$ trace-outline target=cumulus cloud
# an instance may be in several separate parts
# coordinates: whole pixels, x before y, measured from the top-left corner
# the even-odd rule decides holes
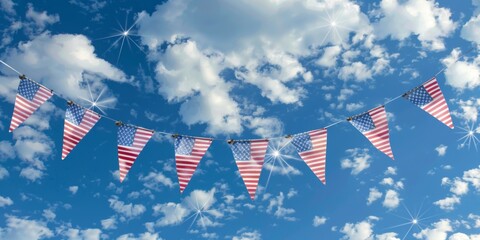
[[[153,172],[149,172],[146,176],[140,176],[139,179],[143,184],[146,188],[154,190],[159,191],[161,190],[162,186],[167,186],[165,187],[173,188],[175,185],[173,181],[160,172],[152,171]]]
[[[174,203],[172,202],[157,204],[153,206],[153,211],[155,216],[161,216],[156,222],[156,226],[160,226],[177,225],[183,222],[186,217],[200,210],[205,212],[204,213],[203,221],[196,223],[205,226],[218,226],[220,223],[214,221],[221,218],[225,215],[220,211],[215,209],[211,209],[212,205],[216,203],[215,193],[217,189],[213,188],[209,191],[197,190],[192,191],[189,196],[183,199],[183,201],[179,203]]]
[[[145,232],[138,235],[138,237],[135,237],[135,234],[130,233],[128,234],[124,234],[118,237],[117,240],[161,240],[162,238],[156,233]]]
[[[0,196],[0,207],[2,207],[9,206],[13,204],[13,202],[10,197],[6,197]]]
[[[118,200],[118,198],[117,197],[113,197],[108,200],[110,204],[110,207],[116,212],[122,216],[121,220],[125,219],[129,219],[142,215],[146,210],[145,206],[141,204],[134,204],[132,203],[126,204],[122,201]]]
[[[385,195],[385,198],[383,202],[383,206],[389,209],[393,209],[397,208],[400,202],[399,193],[393,190],[388,190]]]
[[[460,36],[466,40],[473,42],[477,44],[480,44],[480,15],[475,15],[477,16],[473,16],[463,25]]]
[[[444,73],[446,78],[446,83],[454,88],[459,91],[470,89],[471,90],[477,88],[480,84],[480,58],[478,57],[471,59],[467,58],[464,60],[455,61],[460,57],[461,51],[457,48],[452,50],[451,54],[442,60],[442,62],[447,68]]]
[[[446,154],[447,150],[448,147],[442,144],[435,148],[435,152],[436,150],[438,154],[438,156],[444,156]]]
[[[232,72],[236,80],[246,83],[257,88],[262,96],[274,103],[301,105],[307,91],[304,86],[312,81],[314,77],[301,63],[301,58],[312,54],[312,50],[327,46],[317,64],[327,67],[332,67],[344,44],[364,42],[368,49],[373,46],[372,41],[367,35],[372,32],[368,18],[361,10],[357,3],[347,0],[324,2],[290,0],[284,1],[270,1],[253,4],[249,1],[226,2],[214,0],[202,3],[189,0],[180,0],[159,5],[152,13],[143,12],[139,14],[139,33],[142,37],[142,41],[150,50],[149,59],[156,63],[156,79],[159,84],[159,93],[169,101],[181,103],[180,113],[183,122],[189,125],[207,123],[207,132],[213,134],[237,134],[242,132],[244,121],[248,127],[250,119],[242,118],[241,108],[234,97],[233,89],[237,86],[235,81],[226,81],[224,70]],[[357,61],[343,69],[341,76],[346,79],[352,78],[363,81],[380,72],[389,64],[382,48],[375,48],[381,50],[368,52],[374,58],[379,58],[372,73],[369,66]],[[332,15],[341,20],[341,26],[333,30],[328,27],[317,27],[325,25],[335,27],[337,23],[327,19]],[[217,11],[201,11],[214,5]],[[274,21],[276,25],[257,24]],[[237,16],[242,16],[242,22],[236,21]],[[232,34],[231,29],[236,29]]]
[[[21,70],[28,65],[28,76],[33,79],[40,82],[71,99],[76,100],[81,98],[90,99],[90,94],[87,83],[94,94],[98,93],[104,88],[108,90],[103,79],[107,79],[118,82],[128,82],[132,81],[123,72],[104,60],[98,57],[95,53],[95,49],[89,39],[83,35],[65,34],[61,34],[53,35],[48,32],[45,32],[28,41],[19,43],[17,47],[7,50],[4,60],[10,64]],[[5,78],[6,85],[1,87],[0,94],[13,103],[19,78]],[[105,96],[108,96],[109,92],[105,91]],[[12,72],[5,72],[9,74]]]
[[[326,223],[327,219],[326,217],[316,216],[314,216],[313,221],[313,226],[316,227],[323,225]]]
[[[351,170],[351,174],[356,175],[368,168],[370,167],[370,160],[371,156],[368,153],[368,149],[362,149],[356,148],[354,149],[348,149],[346,152],[350,155],[349,158],[344,159],[341,161],[341,165],[342,169],[347,169],[349,168],[353,170]]]
[[[14,7],[16,4],[11,0],[0,0],[0,6],[1,10],[5,12],[10,14],[14,14],[16,13]]]
[[[367,205],[370,205],[374,202],[382,197],[384,195],[376,188],[370,188],[369,193],[369,195],[367,199]]]
[[[280,192],[278,196],[268,199],[269,203],[266,210],[267,213],[271,214],[280,219],[283,219],[289,221],[294,221],[298,219],[292,216],[290,216],[296,212],[293,208],[288,208],[284,207],[284,202],[285,198],[283,192]]]
[[[14,216],[6,215],[6,227],[0,229],[0,238],[3,239],[31,240],[36,240],[53,237],[53,232],[48,228],[44,222],[34,220],[19,218]]]
[[[260,240],[262,239],[261,234],[260,232],[256,230],[254,231],[249,231],[245,229],[242,229],[237,232],[238,235],[232,237],[232,240]]]
[[[453,195],[453,196],[438,200],[439,201],[437,201],[433,203],[441,208],[441,209],[446,210],[452,210],[456,207],[454,206],[460,203],[460,198],[455,195]]]
[[[92,228],[87,229],[83,229],[69,228],[60,233],[65,236],[69,240],[100,240],[101,233],[102,233],[100,229]]]
[[[117,221],[115,216],[112,216],[112,217],[105,219],[101,220],[102,229],[107,230],[115,229],[117,228],[116,223],[117,225]]]
[[[409,0],[405,1],[391,0],[382,0],[380,3],[379,15],[382,17],[374,24],[375,31],[380,38],[385,38],[389,36],[393,39],[400,40],[404,40],[415,35],[422,45],[422,46],[431,50],[441,50],[445,49],[444,38],[450,36],[458,25],[451,19],[451,13],[449,9],[440,7],[436,1],[432,0],[427,1],[423,0]]]
[[[33,21],[35,25],[37,31],[40,32],[44,30],[47,25],[50,25],[55,23],[59,21],[60,19],[58,15],[59,14],[54,14],[50,15],[46,12],[48,11],[39,12],[35,11],[33,5],[29,3],[28,5],[28,9],[26,13],[26,18]]]
[[[448,233],[453,231],[453,229],[450,223],[450,219],[442,219],[439,221],[434,223],[432,227],[433,228],[427,228],[418,233],[414,233],[413,235],[418,239],[425,239],[429,240],[440,239],[447,239]]]
[[[72,194],[76,194],[78,190],[79,187],[77,186],[70,186],[68,189]]]

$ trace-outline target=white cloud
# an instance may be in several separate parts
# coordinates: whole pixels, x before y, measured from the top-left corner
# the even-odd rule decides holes
[[[256,230],[255,231],[251,231],[241,230],[237,232],[238,236],[234,236],[233,235],[232,240],[262,240],[260,232]]]
[[[48,228],[44,222],[26,219],[18,218],[14,216],[6,215],[6,228],[0,228],[0,239],[30,240],[36,240],[53,237],[53,232]]]
[[[472,214],[470,214],[469,213],[468,218],[474,220],[474,228],[480,228],[480,216],[478,215]]]
[[[314,216],[313,221],[313,226],[316,227],[323,225],[326,223],[327,219],[326,217]]]
[[[292,208],[285,208],[284,206],[284,202],[285,198],[283,192],[280,192],[279,195],[273,198],[269,199],[269,203],[266,210],[267,213],[272,214],[276,217],[280,219],[283,219],[289,221],[295,221],[298,219],[290,215],[295,214],[295,210]]]
[[[117,228],[116,223],[117,225],[117,221],[115,216],[112,216],[112,217],[105,219],[101,220],[102,229],[107,230],[115,229]]]
[[[52,211],[54,210],[49,209],[45,209],[42,214],[43,217],[48,221],[52,221],[56,218],[56,214]]]
[[[9,172],[4,168],[0,166],[0,180],[1,180],[9,176]]]
[[[68,189],[72,194],[76,194],[78,190],[79,187],[77,186],[70,186]]]
[[[28,77],[40,82],[59,93],[74,100],[82,98],[89,99],[90,95],[87,85],[88,83],[94,95],[98,94],[102,89],[106,89],[103,101],[107,99],[113,100],[104,104],[113,105],[115,101],[102,79],[109,79],[118,82],[128,82],[130,81],[123,72],[104,60],[96,56],[95,50],[90,40],[83,35],[64,34],[52,35],[46,31],[29,41],[19,43],[17,47],[7,50],[4,60],[15,67],[28,66]],[[0,94],[6,97],[8,101],[13,102],[18,82],[18,78],[4,78],[6,84],[0,88]]]
[[[342,50],[340,46],[331,46],[325,48],[322,57],[319,58],[315,63],[320,66],[325,67],[332,67],[336,65],[337,60],[338,56]]]
[[[27,168],[23,168],[20,173],[20,176],[25,178],[33,182],[37,180],[42,178],[44,174],[41,170],[31,167],[25,167]]]
[[[129,203],[131,204],[126,204],[122,201],[119,200],[115,197],[113,197],[108,200],[110,204],[110,206],[115,212],[119,213],[122,217],[127,217],[125,218],[129,219],[142,215],[146,210],[145,206],[141,204],[135,204]]]
[[[349,149],[345,152],[349,153],[350,157],[342,160],[341,165],[342,169],[352,168],[351,173],[351,174],[356,175],[368,168],[370,167],[370,160],[371,156],[368,153],[368,149],[362,149],[356,148],[354,149]]]
[[[469,189],[468,188],[468,183],[461,180],[457,178],[456,178],[451,185],[450,191],[455,194],[459,196],[462,195],[467,194]]]
[[[440,7],[434,0],[427,1],[423,0],[409,0],[400,2],[397,0],[381,0],[379,12],[381,17],[374,25],[375,31],[380,38],[385,38],[389,36],[393,39],[400,40],[404,40],[412,36],[416,36],[421,43],[423,47],[433,50],[441,50],[445,49],[444,38],[450,36],[458,25],[451,19],[451,13],[449,9]]]
[[[10,141],[1,141],[0,144],[0,155],[1,159],[5,160],[7,159],[11,159],[15,158],[16,155],[13,147]]]
[[[400,202],[399,193],[393,190],[388,190],[385,195],[385,198],[383,202],[383,206],[389,209],[393,209],[397,208]]]
[[[454,88],[459,91],[462,91],[468,89],[474,89],[480,86],[480,58],[478,57],[470,61],[469,59],[456,61],[460,57],[461,51],[457,48],[452,51],[450,55],[442,60],[442,62],[447,68],[444,73],[446,78],[446,83]]]
[[[181,0],[158,5],[153,13],[140,12],[139,31],[143,42],[150,50],[150,59],[156,63],[156,78],[159,83],[159,93],[170,101],[182,103],[180,111],[183,122],[189,125],[206,123],[208,134],[237,134],[243,131],[242,123],[249,119],[241,119],[241,108],[232,95],[233,81],[226,81],[221,74],[224,69],[232,69],[237,80],[253,85],[260,90],[260,94],[274,103],[292,104],[299,105],[307,92],[303,86],[313,81],[313,74],[306,70],[299,59],[304,56],[311,55],[312,49],[329,44],[335,45],[325,50],[323,59],[332,58],[342,49],[336,45],[351,41],[356,42],[366,39],[365,35],[371,32],[368,18],[356,3],[346,0],[331,2],[322,2],[290,0],[284,1],[269,1],[253,4],[249,1],[226,2],[214,0],[202,3],[189,0]],[[329,24],[328,13],[342,19],[341,27],[336,28],[336,34],[327,34],[331,29],[317,26]],[[276,26],[283,26],[279,28],[258,23],[274,21]],[[164,52],[159,51],[159,47],[166,42],[170,43]],[[201,10],[215,5],[215,12]],[[361,71],[354,71],[350,73],[364,77]],[[242,16],[243,21],[236,21],[236,16]],[[320,64],[325,65],[325,61],[319,60]]]
[[[256,117],[246,116],[242,118],[245,122],[245,123],[248,128],[253,129],[255,134],[262,137],[277,136],[281,135],[283,132],[283,126],[282,122],[278,119],[273,117],[261,118],[263,117]]]
[[[454,195],[453,196],[444,198],[444,199],[439,200],[433,203],[436,205],[440,207],[441,209],[446,210],[453,210],[455,206],[455,205],[460,203],[460,198]]]
[[[100,229],[93,229],[91,228],[82,230],[82,229],[69,228],[64,232],[62,232],[62,235],[66,236],[68,240],[100,240],[101,233],[102,233]]]
[[[374,202],[382,197],[384,195],[379,191],[377,190],[379,189],[374,188],[370,188],[369,193],[369,195],[367,199],[367,205],[371,205]]]
[[[456,102],[459,107],[453,111],[453,115],[454,115],[466,121],[467,122],[475,122],[477,121],[480,109],[480,98],[476,99],[475,98],[471,98],[467,100],[461,100],[461,99]]]
[[[146,232],[145,233],[139,234],[138,237],[135,237],[135,235],[130,233],[131,234],[124,234],[117,238],[117,240],[160,240],[163,238],[159,237],[158,233],[154,233]]]
[[[43,31],[47,25],[50,25],[55,23],[59,21],[60,19],[58,15],[59,14],[49,15],[46,11],[40,12],[36,11],[31,3],[28,4],[28,9],[26,13],[26,18],[33,21],[34,22],[36,26],[36,30],[39,32]]]
[[[387,175],[394,175],[398,174],[396,172],[397,169],[394,167],[387,167],[387,169],[384,174]]]
[[[442,144],[435,148],[435,151],[437,151],[439,157],[440,156],[445,156],[448,147]]]
[[[380,184],[385,185],[392,186],[394,185],[394,181],[393,178],[390,177],[382,179],[382,182],[381,180]]]
[[[446,219],[441,219],[441,220],[433,224],[433,228],[426,228],[421,231],[421,232],[412,234],[418,239],[435,240],[446,240],[448,235],[448,232],[452,232],[453,230],[451,225],[450,224],[450,220]]]
[[[478,16],[472,16],[469,20],[469,21],[464,24],[461,31],[461,35],[460,36],[466,40],[471,41],[477,44],[480,44],[480,15],[476,15]]]
[[[153,190],[160,191],[162,186],[166,186],[172,189],[175,185],[173,181],[160,172],[152,171],[154,172],[150,172],[145,176],[140,176],[139,179],[142,182],[145,187]]]
[[[349,112],[354,112],[360,109],[364,108],[364,104],[363,102],[360,102],[356,103],[350,103],[346,104],[346,110]]]
[[[2,207],[9,206],[13,204],[13,202],[10,197],[6,197],[0,196],[0,207]]]
[[[372,78],[372,73],[370,67],[369,67],[365,64],[361,62],[355,62],[350,65],[344,66],[340,69],[340,71],[338,77],[343,80],[353,80],[359,82],[363,82],[367,80]]]
[[[372,240],[373,238],[373,231],[372,229],[373,225],[370,221],[366,220],[354,224],[352,223],[347,223],[340,231],[340,232],[345,234],[343,238],[341,239],[348,240]]]
[[[16,13],[14,7],[16,4],[11,0],[0,0],[0,8],[5,12],[10,14],[14,14]]]
[[[221,218],[225,215],[221,211],[211,208],[216,201],[214,195],[216,191],[214,187],[210,191],[196,190],[192,191],[189,196],[185,197],[181,203],[175,203],[171,202],[153,205],[154,216],[160,215],[160,218],[155,222],[156,226],[161,226],[176,225],[182,223],[187,216],[200,210],[204,211],[204,216],[202,221],[197,222],[198,225],[205,226],[217,226],[221,224],[214,221]]]
[[[468,182],[473,185],[476,189],[478,191],[480,191],[480,166],[477,168],[471,169],[463,172],[463,180]]]

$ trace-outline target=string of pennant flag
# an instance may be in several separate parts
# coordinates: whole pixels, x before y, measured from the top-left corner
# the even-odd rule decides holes
[[[140,153],[155,133],[170,135],[174,138],[175,159],[177,174],[181,193],[186,188],[199,163],[214,140],[223,140],[214,138],[191,136],[158,131],[123,123],[94,111],[56,94],[68,102],[65,114],[63,142],[61,159],[64,160],[76,146],[101,118],[114,121],[117,127],[118,155],[120,182],[124,180]],[[420,85],[398,96],[379,106],[365,112],[316,130],[284,136],[291,140],[287,144],[292,144],[300,156],[322,183],[326,184],[325,170],[326,166],[327,129],[341,122],[348,121],[371,142],[374,147],[394,160],[394,156],[390,144],[389,130],[385,105],[400,98],[407,100],[419,107],[450,128],[454,128],[448,106],[436,78],[437,75],[446,69],[445,67],[432,78]],[[229,145],[242,179],[252,200],[254,200],[269,141],[275,137],[262,139],[225,140]],[[13,131],[32,115],[37,109],[54,95],[54,91],[27,77],[0,59],[2,64],[19,74],[20,82],[18,86],[9,132]]]

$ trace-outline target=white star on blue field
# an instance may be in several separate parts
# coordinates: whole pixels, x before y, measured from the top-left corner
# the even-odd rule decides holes
[[[480,2],[476,0],[453,1],[443,0],[312,0],[222,1],[218,0],[122,1],[101,0],[29,1],[0,0],[0,59],[13,68],[0,64],[0,239],[243,239],[359,239],[382,240],[411,239],[480,240],[480,154],[480,54]],[[227,140],[264,139],[270,139],[255,198],[251,200]],[[55,94],[11,134],[9,129],[20,77],[13,69],[53,90]],[[175,134],[215,138],[182,194],[175,164]],[[120,184],[115,121],[156,131],[131,168],[124,181]],[[322,183],[301,158],[292,142],[292,135],[328,127],[326,182]],[[393,160],[373,146],[369,140],[346,119],[387,103],[386,108]],[[62,148],[67,99],[103,116],[62,162]],[[425,91],[409,100],[401,95],[435,77],[447,101],[455,128],[450,128],[419,107],[430,101]]]

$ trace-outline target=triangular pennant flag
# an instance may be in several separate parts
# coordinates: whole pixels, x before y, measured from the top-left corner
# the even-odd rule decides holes
[[[203,138],[196,138],[184,136],[176,136],[175,143],[175,152],[176,166],[180,187],[180,191],[183,192],[189,182],[199,163],[211,144],[213,139]]]
[[[245,184],[249,194],[252,200],[254,199],[264,161],[265,156],[268,145],[268,139],[264,139],[260,140],[234,141],[230,143],[234,158],[238,167],[240,174]]]
[[[122,183],[124,179],[140,153],[153,135],[153,131],[149,130],[126,125],[120,124],[118,131],[118,154],[119,162],[120,180]]]
[[[70,102],[68,106],[65,114],[63,143],[62,152],[62,159],[63,161],[72,150],[83,138],[87,134],[100,118],[98,114],[92,111],[79,106],[75,104]]]
[[[45,102],[53,95],[52,91],[28,79],[22,79],[19,84],[14,107],[14,110],[9,130],[11,132],[14,130],[29,117]]]
[[[350,118],[350,123],[360,131],[375,147],[388,156],[393,159],[394,159],[393,153],[391,149],[389,135],[389,130],[388,126],[387,115],[384,106],[380,106],[371,110],[366,113]]]
[[[305,133],[295,134],[291,142],[294,146],[298,152],[300,156],[306,163],[313,172],[320,180],[322,183],[326,184],[325,172],[326,170],[326,158],[327,136],[327,129],[321,129],[317,130],[313,130]]]
[[[452,129],[455,127],[454,126],[450,114],[449,108],[435,77],[422,85],[406,93],[403,98],[405,98],[425,111]]]

